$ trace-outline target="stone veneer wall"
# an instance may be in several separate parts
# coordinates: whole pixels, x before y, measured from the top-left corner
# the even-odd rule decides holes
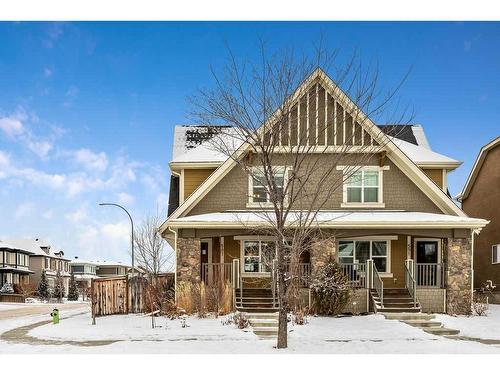
[[[417,288],[417,299],[420,304],[422,308],[422,312],[429,313],[444,313],[446,306],[445,307],[446,290],[437,288]]]
[[[326,239],[317,241],[311,245],[310,255],[311,271],[313,275],[322,267],[332,260],[336,260],[336,256],[337,252],[335,240],[330,239]]]
[[[449,238],[445,240],[444,253],[444,257],[446,265],[446,312],[449,314],[465,314],[471,311],[472,291],[472,240],[470,236],[469,238]]]
[[[346,307],[344,312],[347,313],[359,314],[368,312],[369,308],[367,303],[368,293],[368,289],[364,288],[359,288],[354,290],[354,292],[350,302]]]
[[[177,282],[198,282],[201,280],[200,271],[201,264],[200,263],[200,239],[194,238],[177,238]]]

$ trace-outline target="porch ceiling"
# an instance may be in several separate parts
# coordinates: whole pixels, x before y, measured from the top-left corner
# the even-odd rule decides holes
[[[386,210],[382,211],[366,211],[320,211],[314,221],[315,225],[324,228],[349,228],[353,229],[366,228],[406,228],[445,229],[463,228],[480,229],[490,222],[486,220],[460,216],[419,212],[393,211]],[[221,212],[189,216],[170,220],[166,224],[172,228],[237,228],[262,227],[268,226],[269,220],[274,214],[269,211],[237,211],[233,212]],[[288,225],[293,226],[304,220],[297,212],[291,212],[288,221]]]

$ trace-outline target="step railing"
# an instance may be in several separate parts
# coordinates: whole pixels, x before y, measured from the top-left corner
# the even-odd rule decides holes
[[[233,304],[234,308],[238,307],[237,302],[236,294],[236,290],[239,289],[240,291],[240,296],[242,296],[243,283],[242,282],[241,275],[240,260],[238,259],[233,259],[232,263],[231,274],[231,279],[233,291]]]
[[[415,280],[414,273],[415,268],[414,265],[414,261],[411,259],[407,259],[405,262],[405,286],[413,300],[413,304],[415,308],[417,305],[416,290],[416,286],[417,284]]]
[[[443,288],[444,272],[444,268],[443,264],[439,263],[415,263],[415,277],[418,287],[427,287],[431,288],[435,287],[438,288]]]
[[[343,275],[347,277],[349,282],[350,286],[356,288],[364,288],[366,285],[366,265],[361,263],[341,263],[340,265]]]
[[[275,258],[272,262],[271,272],[272,278],[271,278],[272,298],[273,307],[274,309],[277,305],[277,261]]]
[[[384,306],[384,288],[382,279],[373,260],[367,260],[367,269],[369,266],[370,270],[371,280],[371,288],[375,289],[379,297],[380,301],[380,307],[383,308]]]

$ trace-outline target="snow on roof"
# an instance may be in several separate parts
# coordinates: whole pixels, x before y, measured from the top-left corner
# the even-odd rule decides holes
[[[400,139],[389,136],[393,143],[401,149],[412,161],[418,165],[433,164],[460,165],[461,162],[438,153],[433,151],[428,148],[421,146],[415,145],[411,143],[404,141]]]
[[[196,162],[223,162],[228,158],[227,154],[217,150],[211,140],[217,138],[219,144],[223,144],[228,150],[235,151],[242,143],[236,135],[234,128],[224,127],[214,127],[218,130],[218,134],[208,127],[184,126],[176,126],[174,132],[173,163]],[[198,134],[196,137],[194,134]]]
[[[100,267],[105,266],[121,266],[131,268],[131,266],[118,261],[95,260],[88,260],[77,258],[71,260],[71,264],[75,265],[76,264],[88,264],[98,266]]]
[[[30,254],[34,254],[32,252],[26,249],[22,248],[19,244],[15,244],[7,242],[0,240],[0,249],[15,250],[20,250],[26,252]]]
[[[176,126],[174,132],[173,158],[171,163],[223,163],[228,157],[226,153],[223,153],[215,149],[211,140],[217,138],[226,144],[227,147],[236,150],[242,143],[239,136],[235,136],[232,132],[237,131],[233,128],[225,127],[220,127],[220,134],[215,134],[212,129],[210,133],[206,133],[209,127],[189,126]],[[424,164],[441,164],[454,165],[459,166],[461,162],[438,153],[431,150],[427,138],[421,125],[385,125],[380,127],[388,136],[412,161],[418,165]],[[404,129],[404,132],[399,132],[399,128]],[[194,136],[191,134],[201,134],[201,136]]]
[[[398,211],[382,210],[378,211],[319,211],[315,221],[319,226],[335,228],[356,228],[367,226],[375,228],[388,226],[399,227],[458,228],[458,227],[477,228],[484,227],[489,221],[482,219],[433,213]],[[272,218],[274,214],[270,211],[237,211],[233,212],[221,212],[188,216],[169,220],[169,227],[183,227],[183,224],[188,224],[191,228],[202,227],[206,224],[212,227],[243,227],[268,223],[268,217]],[[298,220],[298,213],[291,213],[288,222],[292,226],[294,221]]]
[[[9,239],[5,241],[16,247],[33,253],[33,256],[47,256],[56,258],[61,259],[67,259],[56,255],[59,251],[54,250],[46,241],[39,239],[24,238],[26,239]]]

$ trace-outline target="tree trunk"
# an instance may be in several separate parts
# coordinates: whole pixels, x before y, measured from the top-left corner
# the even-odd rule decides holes
[[[284,247],[281,241],[278,241],[277,247],[278,287],[279,316],[278,319],[278,328],[277,349],[287,348],[287,310],[288,306],[286,296],[285,264]]]

